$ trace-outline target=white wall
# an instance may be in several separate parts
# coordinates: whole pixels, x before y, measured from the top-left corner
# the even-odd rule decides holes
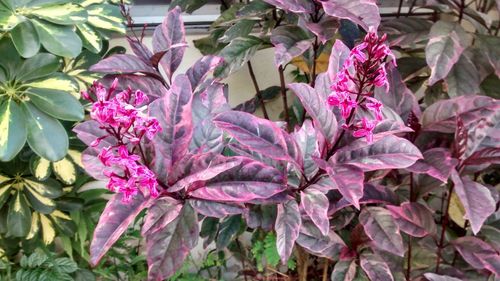
[[[258,52],[251,62],[256,76],[257,81],[261,90],[271,86],[279,85],[279,77],[277,69],[274,64],[274,56],[273,49],[267,49]],[[234,106],[252,98],[256,93],[254,88],[246,64],[244,67],[223,81],[229,85],[229,103]],[[193,40],[206,36],[205,34],[188,34],[186,39],[189,45],[185,53],[183,62],[177,71],[179,73],[183,73],[198,59],[203,55],[193,46]],[[266,104],[266,108],[272,120],[278,120],[279,113],[283,110],[281,97],[274,101]],[[122,46],[127,48],[127,52],[132,53],[125,38],[113,38],[110,43],[111,47],[116,46]],[[151,48],[152,37],[149,35],[144,36],[144,43]],[[292,82],[289,74],[285,76],[287,84]],[[261,115],[260,109],[257,114]],[[293,68],[289,66],[289,71]]]

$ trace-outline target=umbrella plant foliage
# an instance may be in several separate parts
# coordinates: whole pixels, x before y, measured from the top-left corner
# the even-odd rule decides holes
[[[92,102],[91,119],[75,126],[76,135],[89,147],[84,151],[82,161],[87,172],[95,178],[108,181],[107,187],[116,193],[107,204],[96,228],[90,250],[92,264],[97,264],[140,213],[146,212],[143,228],[149,280],[163,280],[172,276],[197,244],[200,236],[199,220],[206,226],[218,218],[224,221],[214,228],[218,234],[208,235],[205,244],[215,240],[219,249],[230,243],[223,237],[235,237],[244,223],[249,231],[262,229],[276,233],[276,249],[283,265],[294,255],[307,260],[299,265],[299,280],[307,280],[308,259],[325,259],[323,272],[330,272],[332,280],[476,280],[490,276],[500,276],[497,234],[499,192],[479,176],[498,164],[498,115],[500,104],[497,99],[472,92],[436,102],[422,101],[407,87],[401,65],[389,47],[394,38],[377,31],[381,21],[375,0],[347,1],[265,0],[229,7],[215,24],[217,31],[195,44],[220,56],[208,55],[200,59],[184,73],[177,72],[186,47],[180,7],[173,7],[153,34],[153,50],[148,49],[138,38],[128,38],[133,54],[114,55],[95,64],[91,70],[106,74],[83,96]],[[275,47],[277,71],[281,74],[280,89],[284,99],[284,122],[275,122],[244,111],[245,105],[232,110],[227,103],[227,89],[220,81],[244,66],[260,48]],[[426,49],[427,75],[422,75],[429,85],[443,82],[459,61],[467,37],[457,25],[437,21],[431,30]],[[285,83],[282,70],[298,56],[307,64],[307,83]],[[361,34],[353,39],[344,33],[341,40],[332,40],[337,30],[331,26],[346,26],[345,19]],[[265,32],[258,36],[250,35],[256,16],[271,17],[272,24],[261,25]],[[327,67],[321,73],[317,67],[319,52],[331,46]],[[287,104],[287,90],[295,100],[290,110]],[[488,72],[496,71],[495,65],[486,60]],[[223,28],[216,27],[227,20]]]
[[[106,0],[66,1],[56,0],[52,1],[2,0],[0,4],[0,31],[8,32],[13,43],[20,55],[27,58],[36,55],[42,47],[49,52],[61,57],[77,57],[81,52],[83,47],[97,54],[102,49],[103,39],[107,39],[111,32],[124,33],[123,19],[118,6],[110,4]]]

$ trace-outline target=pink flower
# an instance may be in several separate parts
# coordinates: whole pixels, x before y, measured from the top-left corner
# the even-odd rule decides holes
[[[114,160],[115,159],[114,155],[112,151],[112,147],[104,147],[98,155],[98,159],[106,166],[110,166]]]
[[[368,97],[370,98],[366,98],[371,102],[366,103],[366,107],[375,114],[377,120],[380,121],[383,119],[383,118],[381,111],[382,107],[383,109],[383,104],[379,101],[376,99],[372,98]]]
[[[344,93],[341,98],[339,105],[341,112],[342,117],[345,119],[346,119],[350,116],[351,112],[351,110],[357,107],[357,102],[351,98],[349,94]]]
[[[372,132],[378,122],[375,120],[367,120],[366,118],[362,118],[361,123],[361,127],[355,131],[353,132],[353,136],[356,137],[365,137],[368,143],[372,143],[373,141],[373,132]]]
[[[377,74],[374,80],[373,84],[378,87],[380,87],[384,86],[386,89],[387,92],[389,85],[387,78],[387,73],[385,68],[385,64],[381,64],[379,68],[377,70]]]
[[[362,63],[366,61],[367,60],[367,56],[366,55],[363,51],[369,45],[365,42],[360,44],[351,50],[350,55],[350,57]]]
[[[149,98],[142,91],[138,90],[137,90],[134,95],[134,103],[137,107],[145,102],[149,101]]]

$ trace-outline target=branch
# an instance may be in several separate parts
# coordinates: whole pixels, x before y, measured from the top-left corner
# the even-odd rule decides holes
[[[284,113],[284,118],[287,124],[287,129],[289,130],[290,128],[289,120],[290,122],[290,120],[288,112],[288,106],[286,88],[284,74],[284,69],[281,65],[278,67],[280,80],[281,93],[283,101]]]
[[[264,117],[264,118],[269,120],[269,117],[266,109],[264,100],[256,79],[254,71],[252,65],[250,61],[247,62],[247,63],[249,71],[256,93],[257,98],[261,104]]]

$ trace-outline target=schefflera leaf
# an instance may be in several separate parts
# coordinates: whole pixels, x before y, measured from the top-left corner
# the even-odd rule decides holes
[[[371,239],[374,246],[380,249],[394,254],[403,257],[405,252],[402,238],[400,234],[399,228],[394,219],[389,211],[381,207],[364,207],[359,216],[359,221],[363,226],[366,234]]]
[[[21,107],[12,99],[4,100],[0,100],[0,161],[10,161],[21,150],[25,143],[27,136],[26,119]]]
[[[188,204],[184,204],[177,217],[160,229],[155,232],[146,235],[146,248],[148,264],[148,280],[154,281],[163,280],[170,277],[181,267],[189,253],[197,244],[199,237],[199,228],[197,215],[193,208]]]
[[[470,222],[472,233],[477,234],[488,217],[495,212],[496,207],[496,203],[491,193],[488,188],[478,183],[473,181],[467,177],[461,177],[456,170],[453,170],[451,174],[451,178],[453,182],[455,191],[464,207],[467,218]]]

